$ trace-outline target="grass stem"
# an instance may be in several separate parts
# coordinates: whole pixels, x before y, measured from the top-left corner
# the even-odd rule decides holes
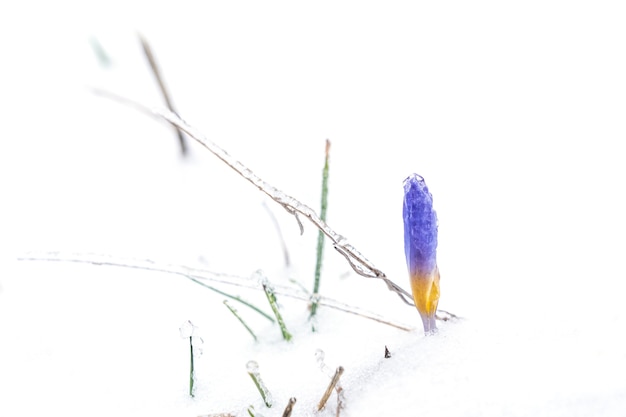
[[[194,398],[194,384],[195,380],[194,361],[193,340],[193,336],[189,336],[190,348],[190,364],[189,385],[189,395]]]
[[[316,254],[316,262],[312,303],[310,313],[310,318],[313,318],[316,314],[319,303],[317,295],[319,291],[323,258],[323,252],[325,239],[324,234],[320,229],[318,235]],[[322,182],[321,205],[320,218],[322,222],[326,222],[326,216],[328,204],[328,188],[329,166],[329,160],[330,142],[327,138],[326,142],[325,153],[325,161],[322,173]],[[315,326],[313,325],[312,330],[315,331]]]
[[[89,38],[89,42],[94,53],[97,58],[99,63],[103,68],[107,68],[111,66],[111,60],[102,45],[99,41],[94,35]]]
[[[240,322],[252,336],[256,342],[257,338],[255,334],[252,330],[245,322],[240,316],[235,308],[231,306],[230,305],[227,300],[224,300],[223,303]]]
[[[258,369],[258,365],[256,361],[249,361],[247,364],[247,370],[262,398],[265,404],[269,408],[271,408],[273,404],[273,399],[271,394],[263,382],[260,376]]]
[[[194,365],[194,357],[196,353],[201,355],[202,349],[199,347],[198,352],[194,352],[194,333],[196,328],[191,321],[187,320],[181,326],[179,330],[181,335],[185,339],[189,338],[190,354],[190,361],[189,384],[189,393],[190,397],[194,397],[195,372]],[[202,339],[197,336],[196,342],[201,345]]]
[[[282,316],[279,311],[274,291],[268,283],[265,280],[262,284],[263,289],[267,297],[269,303],[273,311],[280,328],[284,340],[289,341],[292,339],[292,335],[288,331],[284,322]]]
[[[275,320],[268,314],[264,312],[259,308],[237,296],[234,296],[218,289],[208,285],[196,278],[189,276],[187,276],[190,280],[221,295],[222,295],[237,301],[255,311],[270,321],[270,322],[275,323]]]
[[[108,255],[83,253],[69,254],[58,252],[28,252],[17,256],[17,261],[33,262],[31,261],[81,263],[99,266],[117,267],[135,269],[172,274],[181,276],[214,291],[216,290],[203,282],[205,281],[257,290],[262,290],[262,286],[259,281],[249,277],[242,277],[200,269],[192,269],[186,266],[169,264],[160,264],[148,259],[125,259],[112,257]],[[361,317],[405,331],[414,331],[414,327],[387,319],[377,314],[330,298],[319,296],[319,304],[340,311]],[[310,303],[311,299],[311,293],[294,287],[290,288],[283,286],[274,291],[279,295]],[[259,309],[253,308],[273,323],[273,318],[263,313]],[[235,297],[233,298],[243,303],[243,301]],[[225,293],[221,293],[229,297],[233,297]],[[250,307],[249,302],[244,304]],[[438,310],[440,314],[444,310]]]

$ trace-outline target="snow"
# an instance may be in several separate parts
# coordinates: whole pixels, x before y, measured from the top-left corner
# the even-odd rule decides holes
[[[281,416],[291,397],[297,398],[292,416],[335,416],[336,392],[321,412],[314,411],[336,368],[342,366],[343,416],[417,415],[428,416],[622,416],[626,414],[626,314],[624,307],[625,170],[620,145],[626,135],[626,75],[624,7],[620,2],[406,2],[301,4],[275,1],[214,3],[65,3],[0,6],[1,96],[0,205],[0,416],[44,414],[194,416],[227,413],[243,416],[250,405],[264,417]],[[181,159],[172,127],[123,105],[92,94],[89,87],[103,88],[153,107],[163,103],[136,36],[138,30],[150,41],[180,116],[274,187],[318,210],[325,141],[331,139],[328,224],[399,285],[409,288],[403,249],[401,208],[403,179],[415,172],[427,179],[439,220],[440,307],[463,318],[438,324],[439,334],[425,338],[417,311],[403,304],[381,281],[357,276],[343,258],[327,244],[320,290],[322,295],[415,328],[408,332],[330,308],[319,308],[313,333],[306,302],[278,293],[282,285],[312,287],[317,229],[303,217],[304,235],[291,215],[194,142],[189,159]],[[176,274],[92,264],[16,260],[27,253],[99,254],[114,259],[149,259],[160,265],[179,265],[242,277],[253,283],[259,269],[277,290],[278,304],[293,341],[284,342],[279,327],[234,300],[229,301],[259,338],[257,343],[223,304],[224,297]],[[195,398],[189,398],[189,339],[181,338],[181,323],[193,323],[193,337],[203,342],[195,361]],[[208,285],[242,297],[272,314],[263,291],[206,281]],[[254,360],[275,404],[268,410],[246,370]],[[89,44],[95,36],[112,59],[110,67],[102,68]],[[286,266],[274,215],[289,251],[291,264]],[[321,348],[327,369],[322,371],[315,355]]]

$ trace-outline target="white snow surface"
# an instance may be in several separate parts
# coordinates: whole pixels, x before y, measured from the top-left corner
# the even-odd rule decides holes
[[[244,417],[250,404],[263,416],[281,416],[290,397],[298,398],[292,416],[335,416],[336,393],[321,412],[314,411],[331,378],[318,367],[314,353],[322,348],[328,368],[344,367],[342,416],[626,416],[625,216],[623,143],[626,136],[626,8],[621,1],[530,1],[524,2],[171,2],[50,2],[0,6],[0,115],[0,192],[0,416],[196,416],[226,413]],[[442,274],[440,307],[463,318],[454,322],[439,322],[439,334],[425,338],[417,310],[406,305],[380,281],[359,277],[327,241],[320,294],[415,328],[408,332],[322,306],[312,333],[306,302],[277,296],[292,342],[283,341],[278,327],[234,300],[229,301],[256,333],[257,343],[223,304],[224,297],[178,275],[101,265],[17,260],[28,253],[96,254],[181,265],[250,278],[261,269],[273,285],[313,285],[317,231],[305,218],[302,237],[293,217],[195,142],[190,144],[190,158],[181,159],[172,127],[121,104],[92,94],[90,87],[103,88],[153,107],[164,104],[135,35],[140,32],[150,41],[179,115],[268,182],[318,211],[325,139],[332,141],[328,223],[395,282],[409,289],[402,242],[402,180],[415,171],[426,179],[439,217],[438,264]],[[189,342],[178,329],[190,320],[197,342],[195,398],[189,397]],[[207,281],[219,290],[243,297],[271,313],[263,292]],[[245,367],[254,359],[275,403],[267,410]],[[111,59],[110,67],[100,65],[88,41],[96,37]],[[267,209],[276,217],[289,250],[291,265],[285,266],[279,235]]]

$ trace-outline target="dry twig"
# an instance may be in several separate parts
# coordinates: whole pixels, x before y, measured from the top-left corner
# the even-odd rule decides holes
[[[326,364],[324,360],[325,358],[324,350],[318,349],[315,354],[318,365],[323,373],[330,377],[331,381],[328,387],[318,405],[318,412],[324,407],[332,392],[333,388],[335,389],[337,396],[337,402],[336,417],[339,417],[341,411],[344,407],[344,394],[343,389],[339,383],[339,379],[345,369],[341,366],[338,367],[333,374],[330,368]]]
[[[330,228],[316,213],[313,209],[279,190],[259,177],[243,164],[231,156],[223,149],[203,135],[200,131],[188,124],[172,111],[160,108],[149,108],[140,103],[107,91],[93,88],[94,93],[130,106],[145,113],[162,118],[183,131],[202,145],[208,150],[277,203],[283,207],[287,212],[294,215],[302,231],[302,225],[297,215],[301,215],[307,218],[323,233],[331,240],[335,249],[346,258],[349,264],[356,273],[367,278],[378,278],[385,282],[389,290],[394,292],[407,304],[413,306],[412,297],[408,292],[390,280],[382,271],[377,268],[351,244],[347,239]]]
[[[16,258],[21,261],[37,261],[68,262],[120,267],[168,273],[182,276],[194,282],[206,286],[203,281],[209,281],[263,291],[261,284],[255,279],[220,273],[207,270],[191,268],[185,266],[170,264],[160,264],[150,260],[132,259],[123,259],[97,254],[66,254],[58,252],[45,252],[43,253],[27,253]],[[379,315],[326,297],[320,296],[319,304],[324,306],[372,320],[405,331],[411,331],[415,328],[389,320]],[[275,294],[307,302],[310,302],[310,294],[300,289],[290,286],[274,285]]]
[[[288,404],[285,409],[283,413],[282,417],[290,417],[292,413],[294,405],[295,405],[296,401],[297,401],[295,397],[291,397],[289,400]]]
[[[173,105],[172,100],[168,91],[149,43],[142,35],[138,34],[143,50],[152,71],[155,77],[167,108],[176,115]],[[174,126],[175,130],[176,130],[182,155],[185,156],[187,152],[187,147],[182,130],[176,126]]]
[[[338,383],[340,378],[344,371],[344,368],[340,365],[336,370],[334,375],[329,384],[317,407],[318,411],[321,411],[324,407],[331,394],[333,390]]]

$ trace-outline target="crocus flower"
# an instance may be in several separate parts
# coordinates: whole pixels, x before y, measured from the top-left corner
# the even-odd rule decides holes
[[[440,293],[439,288],[440,277],[436,259],[436,252],[438,240],[437,236],[438,232],[437,215],[433,208],[433,199],[422,177],[416,174],[411,174],[404,182],[404,198],[403,209],[405,253],[415,305],[422,318],[425,334],[434,333],[436,329],[435,317]]]

